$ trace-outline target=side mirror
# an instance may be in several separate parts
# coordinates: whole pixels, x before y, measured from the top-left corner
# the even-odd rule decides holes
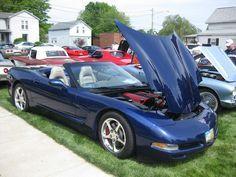
[[[98,59],[103,57],[103,56],[102,52],[98,52],[96,51],[92,54],[91,55],[92,58],[97,58]]]
[[[52,79],[49,81],[49,85],[50,85],[54,87],[59,89],[63,89],[67,87],[66,86],[61,80],[57,79]]]

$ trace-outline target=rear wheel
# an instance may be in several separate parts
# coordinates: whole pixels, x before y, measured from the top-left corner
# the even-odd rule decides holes
[[[99,124],[98,133],[100,142],[103,147],[114,155],[118,157],[119,158],[126,158],[132,155],[132,154],[134,150],[135,141],[134,140],[134,136],[131,128],[127,121],[124,118],[124,117],[119,114],[115,112],[108,112],[101,117]]]
[[[212,91],[208,89],[200,89],[200,95],[203,102],[209,106],[212,110],[216,112],[219,111],[221,106],[220,107],[220,103],[218,97],[215,92]]]
[[[14,105],[15,105],[17,109],[23,111],[27,111],[29,107],[27,94],[26,93],[25,89],[24,89],[22,84],[17,84],[14,88],[13,94],[12,96]]]

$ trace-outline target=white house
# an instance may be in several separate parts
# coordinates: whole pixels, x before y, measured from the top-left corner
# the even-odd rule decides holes
[[[81,20],[75,20],[77,21],[63,22],[59,22],[49,29],[48,35],[49,41],[47,42],[60,46],[66,46],[64,45],[71,46],[75,46],[75,41],[84,41],[81,43],[85,43],[82,45],[91,45],[91,40],[92,30],[90,26],[83,21]]]
[[[39,19],[31,13],[25,10],[24,10],[16,13],[12,13],[0,12],[0,43],[13,43],[16,38],[23,38],[26,40],[24,41],[33,42],[39,41]]]
[[[222,8],[217,8],[209,18],[207,19],[206,24],[208,25],[206,30],[205,31],[201,33],[196,35],[198,42],[202,44],[211,44],[219,46],[225,49],[225,44],[226,40],[230,38],[234,40],[236,43],[236,7],[224,7]]]

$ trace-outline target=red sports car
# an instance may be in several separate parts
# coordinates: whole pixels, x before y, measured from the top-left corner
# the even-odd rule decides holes
[[[112,62],[116,64],[121,66],[123,65],[127,65],[132,63],[135,64],[139,63],[137,57],[127,53],[123,51],[115,50],[98,50],[93,53],[93,54],[85,56],[75,57],[76,56],[71,56],[71,58],[77,61],[79,60],[88,61],[108,62]]]
[[[82,49],[78,47],[70,46],[64,46],[61,48],[65,49],[69,56],[81,56],[88,55],[88,51]]]

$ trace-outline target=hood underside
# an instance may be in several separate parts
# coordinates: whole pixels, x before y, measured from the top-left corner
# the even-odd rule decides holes
[[[144,71],[148,82],[151,88],[156,91],[162,91],[166,99],[168,107],[168,111],[175,113],[188,113],[195,109],[201,101],[199,92],[198,85],[201,80],[201,75],[200,77],[199,71],[195,62],[188,50],[183,44],[176,34],[168,36],[159,36],[146,34],[132,29],[123,24],[116,20],[116,24],[120,31],[128,42],[132,50],[135,52]]]
[[[200,50],[203,54],[211,63],[217,70],[222,76],[225,80],[230,82],[232,81],[236,81],[236,67],[229,57],[226,54],[222,49],[216,46],[206,47],[200,46],[202,47],[199,47]]]

